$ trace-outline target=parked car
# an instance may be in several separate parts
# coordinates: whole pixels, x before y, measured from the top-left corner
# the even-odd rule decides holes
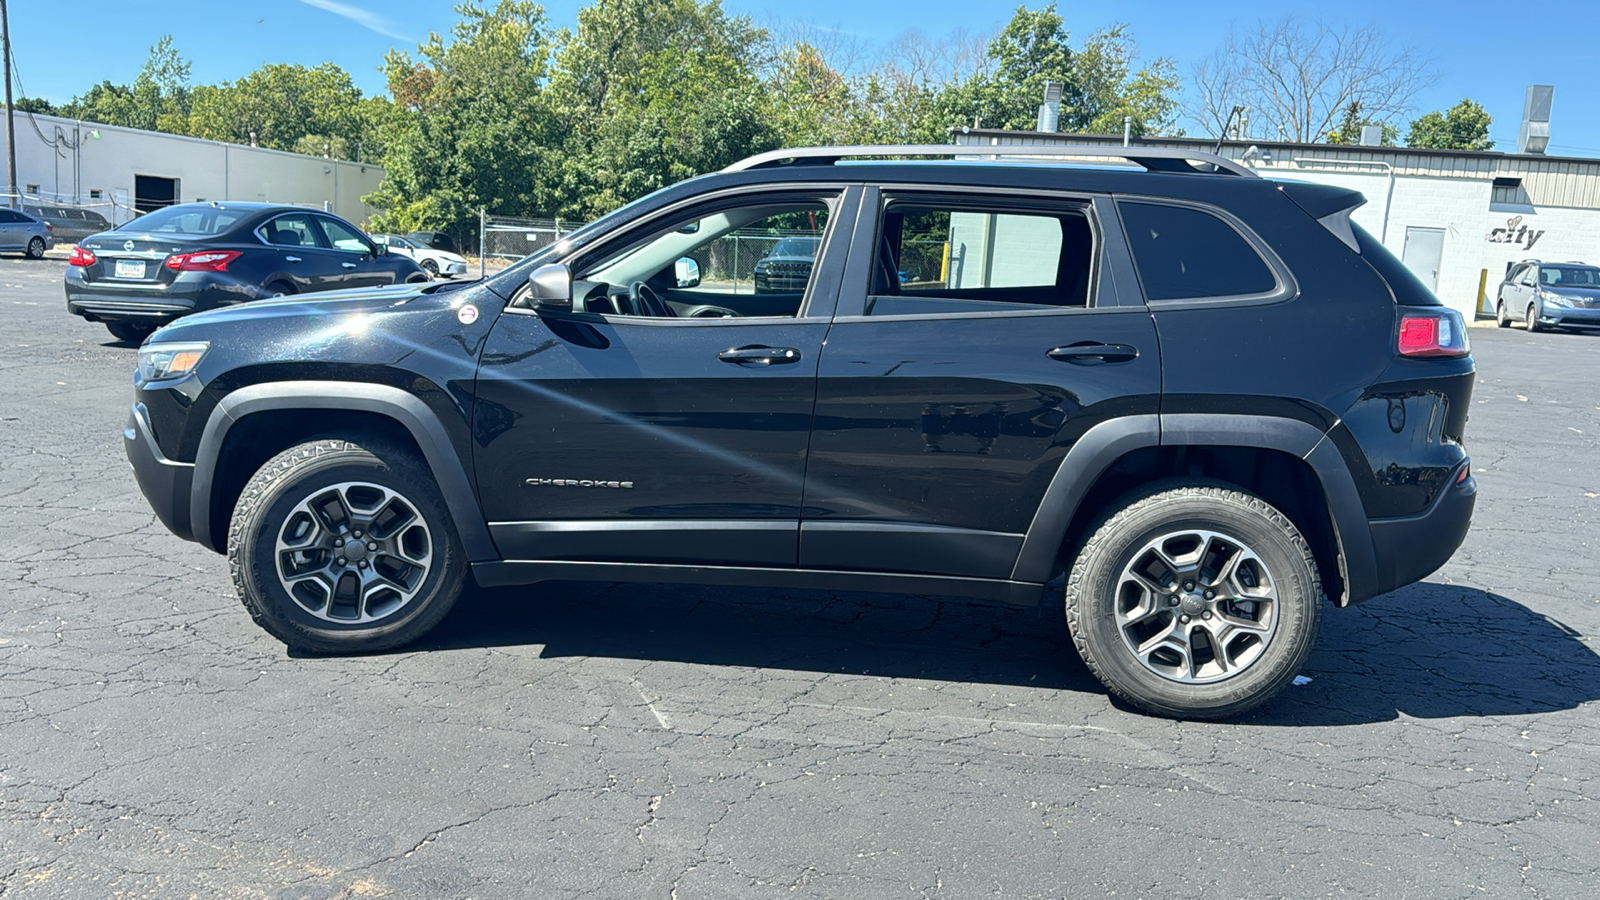
[[[102,323],[120,340],[140,340],[157,327],[189,313],[266,298],[355,287],[427,281],[428,277],[414,261],[375,245],[357,227],[331,214],[294,206],[239,202],[177,204],[143,215],[115,229],[90,236],[73,247],[64,281],[69,313]]]
[[[1570,328],[1600,328],[1600,267],[1580,262],[1545,262],[1529,259],[1514,266],[1500,285],[1497,293],[1496,316],[1499,327],[1509,327],[1513,319],[1520,320],[1530,332],[1549,327]]]
[[[30,259],[37,259],[54,246],[55,240],[52,227],[46,222],[34,215],[17,209],[0,208],[0,252],[20,252]]]
[[[753,275],[754,288],[756,292],[789,292],[803,290],[810,277],[820,238],[799,236],[790,236],[779,239],[767,254],[755,264]]]
[[[26,205],[23,210],[50,224],[59,243],[76,242],[88,236],[112,228],[111,223],[98,213],[91,210],[67,206],[46,206]]]
[[[405,236],[410,240],[426,247],[459,255],[462,251],[456,241],[447,233],[440,231],[413,231]]]
[[[1185,718],[1232,717],[1267,700],[1298,675],[1312,648],[1326,599],[1344,608],[1424,578],[1451,557],[1468,530],[1477,487],[1462,441],[1474,375],[1464,322],[1349,216],[1365,199],[1350,189],[1265,178],[1224,158],[1161,148],[1084,147],[1085,166],[1034,158],[1055,148],[983,146],[1004,163],[901,163],[876,157],[966,155],[966,146],[817,148],[771,152],[646,196],[487,279],[236,307],[169,324],[142,347],[124,443],[140,487],[167,528],[227,556],[243,605],[268,632],[293,647],[324,653],[379,651],[418,639],[443,618],[470,578],[486,588],[554,580],[705,583],[968,596],[1035,605],[1063,583],[1067,629],[1086,664],[1118,697],[1153,713]],[[695,257],[729,234],[773,233],[802,215],[822,228],[810,280],[793,294],[740,294],[735,283],[701,283]],[[943,244],[940,276],[902,280],[903,260]]]
[[[390,252],[410,258],[432,277],[452,277],[465,274],[467,264],[465,259],[456,253],[432,248],[413,241],[408,238],[391,234],[375,234],[371,236],[375,243],[386,247]]]

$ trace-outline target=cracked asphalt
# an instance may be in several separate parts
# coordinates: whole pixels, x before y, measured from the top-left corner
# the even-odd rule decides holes
[[[1480,375],[1467,436],[1482,489],[1474,526],[1461,552],[1430,580],[1352,610],[1330,610],[1303,684],[1237,724],[1180,723],[1141,716],[1113,703],[1073,654],[1058,606],[1027,609],[923,597],[673,586],[558,584],[472,593],[424,645],[368,658],[297,658],[254,626],[231,592],[224,559],[165,532],[136,489],[119,440],[136,351],[63,310],[60,261],[0,260],[0,794],[0,897],[11,898],[680,898],[847,897],[1568,898],[1595,895],[1600,845],[1600,564],[1596,564],[1600,337],[1473,329]]]

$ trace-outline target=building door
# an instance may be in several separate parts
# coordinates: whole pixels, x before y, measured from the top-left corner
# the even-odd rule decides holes
[[[1407,227],[1401,261],[1432,291],[1437,293],[1445,230],[1440,228]]]
[[[141,214],[150,212],[176,204],[178,196],[178,179],[141,175],[135,175],[135,207]]]

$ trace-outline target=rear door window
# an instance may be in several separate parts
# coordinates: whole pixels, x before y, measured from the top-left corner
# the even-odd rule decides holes
[[[1086,211],[1066,203],[1057,208],[1031,208],[1026,203],[992,205],[977,199],[955,202],[907,197],[889,199],[880,218],[876,256],[865,312],[873,316],[996,312],[1008,310],[1035,310],[1041,307],[1086,307],[1089,302],[1089,287],[1095,244]]]
[[[1123,201],[1117,205],[1147,301],[1256,297],[1270,294],[1278,289],[1278,279],[1261,255],[1235,227],[1212,213],[1191,207],[1152,203]]]

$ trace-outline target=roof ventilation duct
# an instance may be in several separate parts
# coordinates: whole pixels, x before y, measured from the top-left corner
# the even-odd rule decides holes
[[[1044,103],[1038,107],[1037,124],[1036,128],[1038,132],[1052,133],[1057,132],[1059,127],[1059,109],[1064,83],[1056,81],[1046,81],[1045,88]]]
[[[1527,88],[1523,118],[1519,130],[1516,153],[1544,155],[1549,143],[1549,125],[1553,96],[1553,85],[1532,85]]]

